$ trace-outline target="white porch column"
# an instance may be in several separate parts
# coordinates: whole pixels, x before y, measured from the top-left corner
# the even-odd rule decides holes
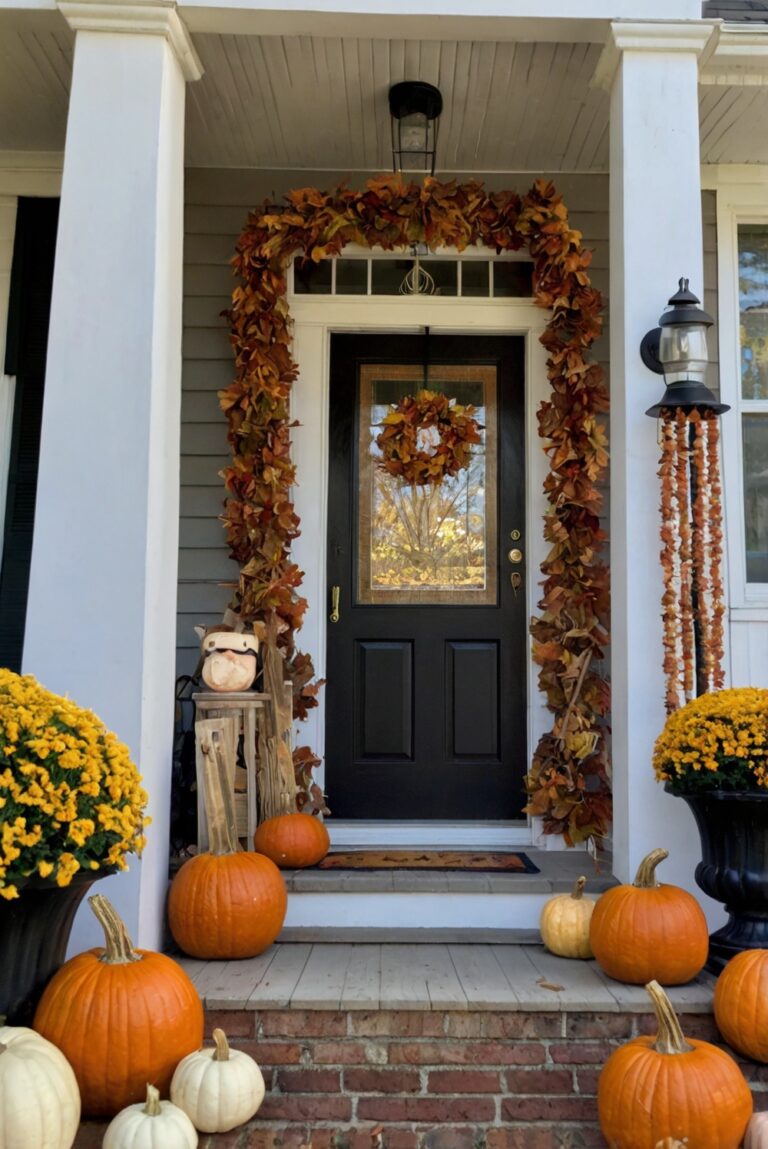
[[[107,880],[104,891],[115,900],[135,941],[150,947],[160,943],[167,875],[178,532],[185,82],[202,74],[193,47],[172,3],[85,2],[59,5],[77,33],[64,165],[49,343],[36,514],[23,668],[51,688],[94,710],[129,746],[143,774],[153,820],[143,862],[130,858],[130,873]],[[96,937],[81,911],[75,940],[79,945]]]
[[[703,254],[699,152],[698,57],[713,30],[707,25],[615,23],[601,64],[602,78],[611,84],[610,177],[611,519],[614,824],[615,873],[630,881],[640,858],[657,845],[671,851],[661,878],[699,892],[692,877],[700,852],[694,821],[683,801],[666,795],[654,779],[651,762],[654,740],[665,722],[661,614],[662,576],[660,560],[657,426],[644,412],[662,395],[663,379],[648,372],[638,354],[642,337],[656,322],[682,275],[690,279],[692,291],[703,298]]]

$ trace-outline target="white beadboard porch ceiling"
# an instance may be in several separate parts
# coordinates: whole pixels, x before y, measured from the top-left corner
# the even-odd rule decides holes
[[[206,70],[202,81],[187,86],[186,163],[191,167],[276,168],[388,171],[391,162],[387,89],[405,78],[426,80],[439,86],[445,101],[438,146],[438,171],[607,172],[609,95],[589,85],[601,48],[593,43],[468,42],[293,36],[220,35],[201,32],[193,40]],[[0,10],[0,151],[63,151],[75,38],[58,11]],[[700,89],[702,159],[703,163],[768,163],[768,88],[707,85]]]
[[[407,78],[435,83],[445,97],[438,142],[438,167],[443,171],[605,171],[608,157],[608,95],[588,86],[601,51],[597,44],[455,42],[305,37],[271,37],[200,35],[194,39],[206,71],[201,83],[189,87],[187,151],[189,165],[385,170],[391,166],[390,122],[387,98],[389,86]]]

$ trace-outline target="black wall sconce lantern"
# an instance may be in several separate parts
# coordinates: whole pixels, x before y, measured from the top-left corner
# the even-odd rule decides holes
[[[689,280],[680,278],[679,289],[668,301],[670,310],[665,311],[660,318],[658,327],[648,332],[641,341],[640,352],[643,362],[652,371],[665,377],[666,389],[660,401],[647,410],[646,415],[657,418],[665,411],[711,411],[718,415],[730,410],[729,406],[719,403],[705,382],[708,361],[707,330],[715,321],[701,308],[699,299],[689,290]]]
[[[419,81],[404,81],[393,86],[389,91],[393,161],[393,167],[396,172],[426,172],[432,176],[435,171],[438,124],[443,105],[441,92],[433,85]]]

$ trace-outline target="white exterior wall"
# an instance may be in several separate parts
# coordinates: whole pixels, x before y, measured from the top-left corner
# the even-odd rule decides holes
[[[144,775],[153,827],[143,863],[130,858],[130,872],[107,880],[105,891],[113,898],[135,940],[150,947],[160,944],[166,886],[173,695],[173,623],[176,575],[180,404],[184,77],[178,56],[165,35],[143,25],[138,31],[116,32],[107,15],[103,31],[89,13],[77,37],[54,280],[24,667],[49,687],[94,710],[128,744]],[[82,913],[72,939],[74,948],[96,939],[96,929]],[[140,16],[149,21],[154,10],[145,8]],[[168,10],[159,10],[160,28]]]

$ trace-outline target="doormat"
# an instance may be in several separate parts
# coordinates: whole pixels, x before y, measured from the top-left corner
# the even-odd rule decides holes
[[[452,871],[477,871],[533,874],[540,872],[524,852],[491,852],[432,850],[398,850],[369,850],[341,851],[330,853],[318,864],[318,869],[335,870],[429,870]]]

